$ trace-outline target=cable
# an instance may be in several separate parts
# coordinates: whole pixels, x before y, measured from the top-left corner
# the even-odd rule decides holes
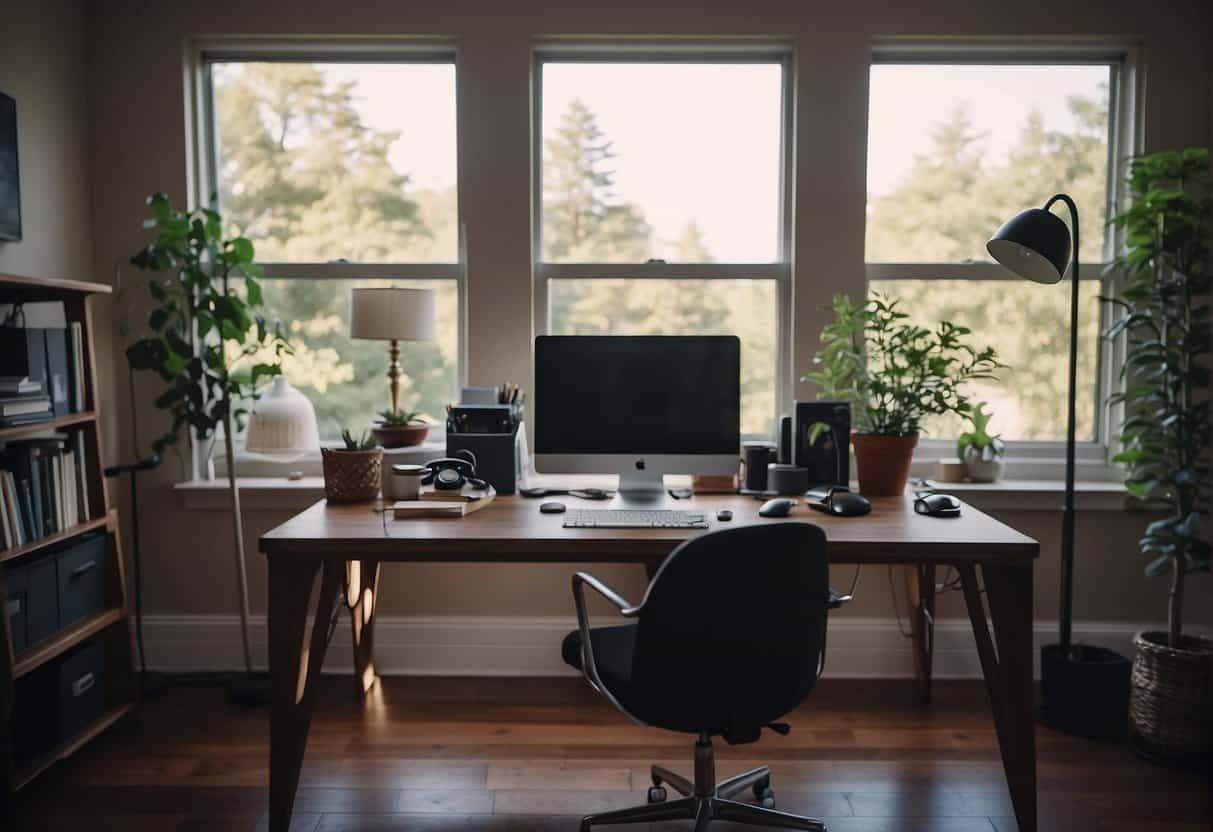
[[[912,630],[909,631],[905,628],[900,611],[897,593],[893,576],[893,566],[889,565],[887,573],[894,614],[897,623],[898,629],[903,638],[913,638]]]

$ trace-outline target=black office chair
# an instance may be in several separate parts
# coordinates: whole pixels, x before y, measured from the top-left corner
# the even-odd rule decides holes
[[[824,665],[827,611],[850,599],[829,588],[826,534],[816,525],[798,522],[778,522],[714,531],[688,540],[671,553],[652,580],[641,604],[636,607],[589,573],[576,573],[572,586],[580,628],[566,636],[561,649],[565,662],[581,670],[592,686],[637,723],[696,735],[694,782],[654,764],[648,805],[588,816],[581,823],[582,832],[599,825],[694,819],[696,832],[704,830],[712,819],[796,829],[825,830],[823,822],[775,810],[769,768],[764,766],[716,783],[711,738],[718,735],[731,744],[755,742],[764,726],[785,735],[790,727],[774,721],[795,708],[810,692]],[[583,587],[588,585],[636,623],[590,629]],[[729,799],[750,788],[761,806]],[[666,784],[683,796],[667,803]]]

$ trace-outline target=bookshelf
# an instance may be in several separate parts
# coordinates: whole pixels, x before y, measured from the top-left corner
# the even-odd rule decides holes
[[[0,274],[0,304],[58,301],[63,304],[68,324],[79,323],[83,342],[83,409],[47,421],[0,428],[0,444],[55,434],[68,434],[84,450],[83,473],[89,518],[24,544],[0,549],[0,609],[8,610],[8,572],[86,534],[104,531],[105,547],[102,606],[88,616],[62,627],[44,639],[15,651],[8,615],[0,616],[0,810],[11,803],[12,795],[57,762],[75,752],[132,711],[138,702],[138,680],[135,668],[133,630],[119,532],[118,512],[110,506],[100,455],[102,404],[97,386],[91,297],[112,293],[108,285],[72,280],[44,279]],[[99,716],[71,736],[59,736],[56,743],[23,761],[15,758],[13,723],[18,681],[87,642],[100,645],[104,660],[103,682],[104,706]]]

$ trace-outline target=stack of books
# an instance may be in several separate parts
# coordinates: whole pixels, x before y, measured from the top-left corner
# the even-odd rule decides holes
[[[0,304],[0,428],[47,420],[86,410],[85,371],[83,332],[81,323],[67,321],[63,302],[57,301],[17,304]]]
[[[10,441],[0,453],[0,531],[5,549],[24,545],[91,520],[84,438],[80,430],[68,434],[55,434],[51,436]]]
[[[51,398],[47,395],[42,383],[27,376],[0,376],[0,428],[31,422],[43,421],[52,417],[53,409]]]

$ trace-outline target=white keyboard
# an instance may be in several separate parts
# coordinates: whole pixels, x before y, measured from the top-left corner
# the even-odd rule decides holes
[[[701,512],[674,510],[590,509],[568,510],[562,523],[564,528],[695,528],[704,529],[708,528],[705,514]]]

